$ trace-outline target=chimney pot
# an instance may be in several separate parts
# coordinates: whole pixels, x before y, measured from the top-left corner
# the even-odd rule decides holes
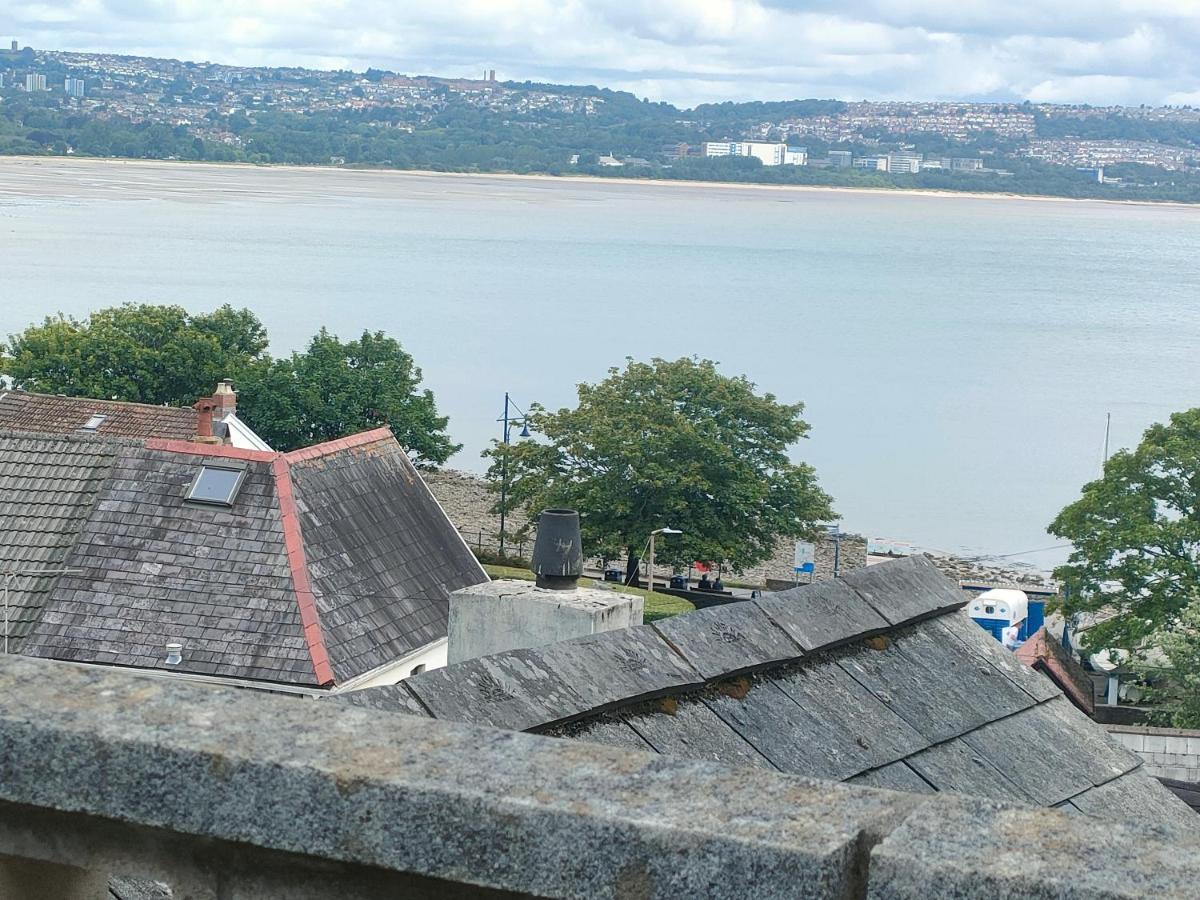
[[[198,401],[193,408],[197,410],[197,431],[193,441],[197,443],[210,444],[220,443],[220,439],[215,436],[213,430],[213,413],[217,403],[211,398],[205,398]]]
[[[583,569],[579,515],[577,511],[568,509],[546,509],[539,516],[537,535],[532,556],[532,568],[536,575],[536,584],[540,587],[558,590],[574,590]]]
[[[217,384],[215,393],[213,394],[212,399],[222,414],[233,412],[236,410],[236,392],[233,387],[233,382],[228,379],[224,379]]]

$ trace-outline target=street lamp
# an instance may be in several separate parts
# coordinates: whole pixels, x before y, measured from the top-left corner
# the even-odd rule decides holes
[[[683,533],[681,530],[668,527],[662,527],[651,532],[649,538],[649,548],[647,578],[647,589],[653,591],[653,573],[655,553],[655,537],[660,534],[667,535],[679,535]]]
[[[508,392],[505,392],[504,411],[502,418],[497,420],[503,423],[502,439],[505,450],[502,455],[499,553],[503,558],[505,549],[506,525],[507,475],[507,448],[510,443],[510,426],[519,421],[523,427],[518,437],[527,438],[531,436],[527,421],[528,415],[512,402]],[[510,406],[522,415],[518,418],[510,417]]]

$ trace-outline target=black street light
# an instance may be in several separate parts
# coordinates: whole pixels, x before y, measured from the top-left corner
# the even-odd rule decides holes
[[[506,533],[507,470],[507,448],[510,443],[510,427],[520,421],[523,427],[518,437],[527,438],[531,436],[527,421],[527,414],[511,401],[508,391],[505,396],[503,417],[497,420],[503,423],[502,439],[505,449],[502,455],[500,524],[499,547],[500,556],[504,557]],[[520,417],[510,417],[510,407],[520,413]]]

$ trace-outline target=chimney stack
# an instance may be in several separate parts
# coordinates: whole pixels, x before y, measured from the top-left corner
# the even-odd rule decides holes
[[[577,511],[568,509],[546,509],[540,514],[531,567],[535,573],[537,586],[555,590],[575,590],[583,569],[579,515]]]
[[[213,426],[213,415],[217,405],[213,398],[205,398],[198,401],[194,406],[198,413],[197,420],[197,432],[193,439],[194,442],[204,444],[217,444],[221,443],[220,439],[214,435]]]
[[[217,386],[212,398],[221,417],[229,413],[236,412],[237,395],[233,388],[233,381],[224,378]]]

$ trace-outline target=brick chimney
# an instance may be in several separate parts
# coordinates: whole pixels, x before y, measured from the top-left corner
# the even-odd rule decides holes
[[[233,381],[226,379],[218,383],[212,399],[216,405],[219,418],[223,418],[226,414],[236,412],[236,393],[233,388]]]
[[[208,444],[220,444],[222,440],[214,435],[213,426],[213,418],[214,410],[218,408],[214,398],[204,398],[196,402],[193,408],[198,411],[196,436],[192,440],[197,443]]]

